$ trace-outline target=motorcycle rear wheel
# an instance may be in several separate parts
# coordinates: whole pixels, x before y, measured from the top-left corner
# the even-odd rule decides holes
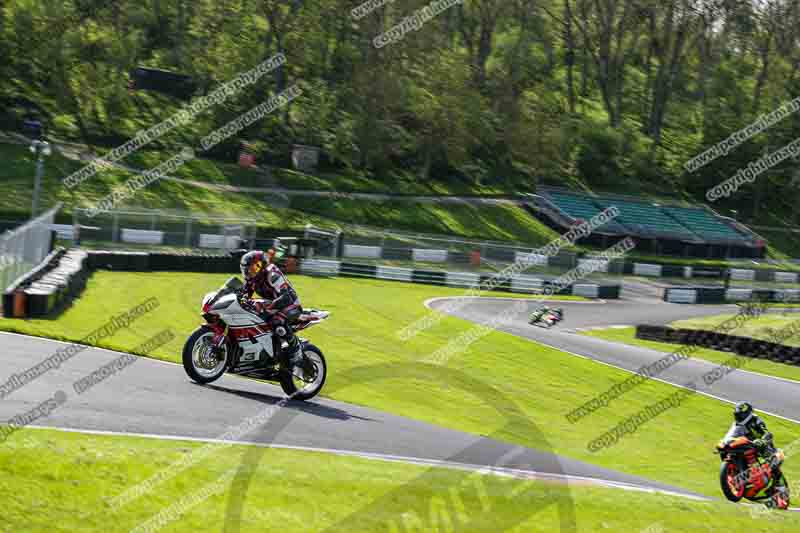
[[[740,479],[740,474],[739,470],[734,463],[722,461],[720,468],[720,483],[722,491],[728,500],[733,502],[737,502],[741,500],[744,494],[745,486],[744,480]]]

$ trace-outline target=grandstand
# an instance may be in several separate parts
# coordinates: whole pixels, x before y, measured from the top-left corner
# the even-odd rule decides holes
[[[603,194],[586,193],[551,187],[547,187],[530,196],[529,209],[547,224],[562,231],[579,222],[591,219],[594,215],[614,205],[619,211],[619,216],[595,230],[595,232],[582,243],[605,247],[622,237],[629,236],[636,239],[638,252],[691,257],[724,258],[749,258],[764,257],[766,250],[766,241],[753,231],[732,219],[721,216],[706,206],[674,202],[656,202],[638,197],[607,193]]]

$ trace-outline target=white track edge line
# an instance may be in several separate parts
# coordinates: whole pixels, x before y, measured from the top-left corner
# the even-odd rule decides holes
[[[568,474],[551,473],[488,465],[482,465],[434,459],[340,449],[234,440],[230,440],[174,435],[86,429],[67,427],[36,425],[29,425],[25,427],[36,430],[52,430],[64,432],[109,436],[120,436],[175,441],[203,442],[224,445],[237,445],[332,454],[337,455],[385,461],[455,469],[522,479],[547,480],[586,482],[610,488],[652,493],[660,493],[702,501],[711,501],[712,498],[626,482]]]

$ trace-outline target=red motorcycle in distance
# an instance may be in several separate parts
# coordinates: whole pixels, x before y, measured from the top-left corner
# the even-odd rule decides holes
[[[206,294],[202,302],[202,316],[205,322],[190,335],[185,344],[182,355],[183,365],[187,374],[193,381],[203,384],[215,381],[226,372],[249,376],[279,383],[285,393],[294,399],[305,400],[312,398],[320,392],[325,382],[327,371],[326,361],[321,351],[307,340],[300,338],[302,349],[302,361],[288,369],[280,361],[280,354],[284,348],[279,337],[273,334],[268,323],[260,316],[240,306],[242,283],[237,277],[231,277],[220,290]],[[292,327],[297,333],[328,318],[330,312],[314,309],[305,309]]]
[[[721,457],[720,474],[720,483],[723,493],[729,501],[738,502],[743,498],[756,502],[761,502],[772,508],[787,509],[790,504],[789,485],[780,467],[785,457],[781,450],[777,450],[769,460],[761,457],[756,446],[746,435],[746,430],[741,426],[735,424],[717,445],[716,451]]]

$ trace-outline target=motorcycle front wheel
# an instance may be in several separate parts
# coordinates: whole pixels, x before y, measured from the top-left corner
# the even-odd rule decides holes
[[[789,508],[790,502],[790,492],[789,485],[783,473],[781,471],[780,477],[775,483],[775,487],[772,499],[776,508],[784,510]]]
[[[734,463],[730,462],[722,462],[720,468],[720,483],[723,493],[729,501],[736,502],[740,501],[744,495],[745,487],[744,479],[739,475],[740,471]]]
[[[206,384],[219,379],[226,371],[229,356],[227,342],[222,345],[221,352],[214,353],[212,349],[212,341],[215,335],[211,329],[205,326],[201,326],[190,335],[185,344],[182,355],[183,366],[188,376],[197,383]]]
[[[303,355],[309,370],[313,371],[309,374],[297,365],[288,371],[282,371],[280,379],[280,383],[283,390],[290,398],[300,400],[307,400],[312,398],[318,394],[322,389],[326,379],[327,373],[327,368],[326,361],[321,351],[315,346],[309,343],[302,344]]]

